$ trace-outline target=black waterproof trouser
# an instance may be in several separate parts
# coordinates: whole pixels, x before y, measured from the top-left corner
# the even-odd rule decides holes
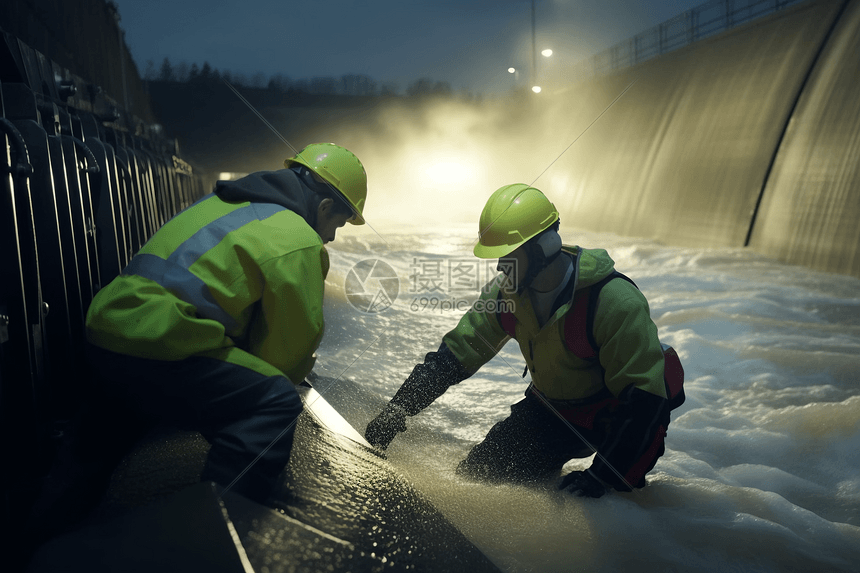
[[[302,401],[292,383],[284,376],[266,376],[247,368],[209,357],[192,357],[179,361],[158,361],[127,356],[91,346],[91,363],[101,378],[102,391],[117,408],[130,408],[144,419],[166,421],[183,429],[199,431],[211,445],[201,477],[201,481],[213,481],[255,501],[265,501],[275,487],[278,476],[289,461],[296,421],[303,408]],[[112,432],[112,428],[105,427],[104,432]]]
[[[492,482],[514,482],[524,483],[542,481],[558,475],[564,464],[573,459],[587,458],[594,454],[591,445],[601,451],[606,444],[608,436],[605,429],[609,426],[605,411],[598,414],[598,420],[589,428],[575,425],[578,435],[552,412],[531,392],[527,392],[526,397],[512,405],[510,416],[494,425],[490,430],[483,441],[473,447],[466,457],[457,467],[457,473],[466,477]],[[636,479],[629,484],[639,488],[645,485],[644,474],[651,470],[659,457],[664,453],[663,439],[668,422],[668,411],[661,422],[662,430],[657,426],[654,436],[648,436],[649,446],[638,455],[637,464],[641,467]],[[579,436],[587,440],[587,445]]]

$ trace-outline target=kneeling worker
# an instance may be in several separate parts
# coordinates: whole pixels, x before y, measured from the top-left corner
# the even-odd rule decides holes
[[[673,350],[671,374],[681,376],[664,380],[664,363],[668,363],[646,300],[633,283],[614,270],[614,263],[605,250],[563,246],[559,233],[559,213],[542,192],[522,183],[500,187],[490,198],[481,215],[476,257],[499,260],[500,275],[483,288],[479,301],[443,339],[439,349],[426,355],[424,363],[417,365],[380,415],[368,424],[365,435],[370,443],[383,448],[405,427],[405,417],[417,414],[452,386],[469,377],[493,357],[510,338],[517,339],[532,380],[523,399],[512,405],[510,417],[496,424],[457,467],[459,474],[483,480],[529,482],[557,475],[568,460],[596,455],[589,470],[569,472],[558,486],[580,496],[600,497],[610,488],[626,492],[646,485],[645,476],[663,453],[670,410],[683,402],[682,371]]]
[[[214,192],[172,218],[151,237],[117,278],[97,293],[87,315],[87,337],[92,346],[92,364],[105,382],[104,391],[123,401],[148,418],[166,419],[182,427],[200,431],[211,445],[201,479],[213,481],[257,501],[266,501],[291,455],[295,421],[304,407],[294,385],[301,383],[312,368],[323,333],[323,294],[329,260],[324,244],[334,240],[337,229],[348,222],[362,225],[368,178],[359,159],[346,149],[329,143],[311,144],[285,162],[285,169],[253,173],[235,181],[218,181]]]

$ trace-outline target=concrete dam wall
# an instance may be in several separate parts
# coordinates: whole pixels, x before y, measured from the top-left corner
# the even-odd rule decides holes
[[[587,134],[588,148],[600,152],[568,152],[537,185],[552,194],[565,222],[581,228],[650,238],[682,246],[747,246],[789,263],[800,264],[822,270],[860,276],[860,170],[860,1],[824,0],[800,5],[605,78],[580,86],[572,99],[603,100],[607,104],[627,87],[631,88]],[[579,114],[594,117],[601,111],[595,107]]]
[[[750,242],[751,247],[783,260],[826,270],[860,276],[860,138],[860,2],[852,0],[839,20],[830,39],[824,47],[817,65],[812,69],[807,87],[803,90],[775,158],[774,168],[768,181]]]

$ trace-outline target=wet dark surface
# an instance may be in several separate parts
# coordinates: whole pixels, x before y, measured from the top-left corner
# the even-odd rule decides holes
[[[270,508],[216,486],[197,482],[208,445],[197,433],[162,430],[151,433],[117,468],[101,505],[78,529],[43,544],[31,564],[31,571],[267,571],[271,573],[297,571],[499,571],[495,566],[378,453],[359,441],[361,436],[350,432],[338,433],[329,428],[343,429],[343,419],[312,391],[306,402],[318,401],[299,418],[291,461],[283,475],[284,487]]]

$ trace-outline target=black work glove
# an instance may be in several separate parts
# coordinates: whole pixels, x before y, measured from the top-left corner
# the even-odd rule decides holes
[[[365,437],[369,443],[385,450],[398,433],[406,430],[405,418],[407,413],[401,408],[393,404],[388,404],[382,412],[368,424],[365,433]]]
[[[598,498],[602,496],[606,493],[606,487],[595,477],[587,470],[585,471],[574,471],[565,476],[559,485],[558,489],[568,491],[574,495],[580,497],[585,497]]]

